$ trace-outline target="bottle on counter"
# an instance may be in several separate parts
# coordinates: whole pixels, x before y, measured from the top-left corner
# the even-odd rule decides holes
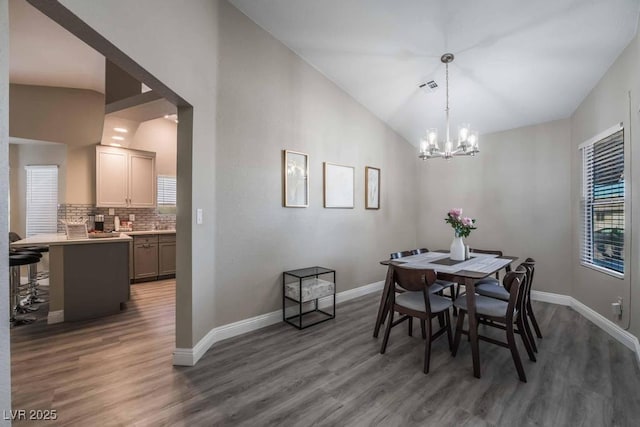
[[[121,231],[120,230],[120,220],[118,216],[115,216],[114,219],[114,230],[117,232]]]

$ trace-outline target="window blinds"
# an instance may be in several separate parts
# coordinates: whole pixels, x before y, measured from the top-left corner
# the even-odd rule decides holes
[[[172,176],[164,176],[158,175],[157,180],[157,202],[158,206],[176,206],[176,177]]]
[[[598,138],[593,142],[581,145],[583,166],[582,222],[582,242],[581,263],[619,275],[624,274],[625,196],[624,163],[624,132],[619,126],[615,131],[602,138]]]
[[[57,232],[58,183],[58,167],[55,165],[48,165],[44,166],[25,166],[27,183],[26,186],[26,236],[29,237],[38,234]]]

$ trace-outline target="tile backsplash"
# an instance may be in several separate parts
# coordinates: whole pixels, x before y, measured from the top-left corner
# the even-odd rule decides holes
[[[119,216],[121,221],[129,219],[129,214],[134,214],[133,231],[141,231],[157,229],[175,229],[176,218],[175,214],[160,214],[156,208],[115,208],[115,215]],[[64,220],[75,221],[81,219],[87,219],[89,215],[102,214],[105,220],[104,224],[105,230],[114,230],[114,215],[109,215],[109,208],[100,208],[87,204],[60,204],[58,207],[58,220]],[[58,232],[64,232],[64,226],[58,222]]]

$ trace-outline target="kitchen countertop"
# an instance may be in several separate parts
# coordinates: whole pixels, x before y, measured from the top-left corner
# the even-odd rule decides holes
[[[128,232],[128,231],[121,232],[130,236],[143,235],[159,235],[172,234],[176,234],[176,230],[172,230],[157,230],[135,231]]]
[[[56,245],[87,244],[97,244],[115,242],[131,241],[133,239],[126,234],[120,233],[118,237],[100,238],[91,238],[67,239],[66,234],[41,234],[33,236],[11,243],[11,247],[19,247],[39,245],[49,246]]]

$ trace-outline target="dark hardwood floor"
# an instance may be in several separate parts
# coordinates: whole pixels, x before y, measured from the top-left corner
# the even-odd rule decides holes
[[[407,337],[406,326],[394,328],[386,355],[379,355],[380,340],[371,337],[379,295],[369,295],[337,306],[337,319],[300,331],[282,323],[216,344],[194,368],[178,368],[171,365],[174,342],[174,281],[133,285],[132,299],[126,312],[100,320],[47,326],[44,322],[12,329],[13,409],[56,409],[59,419],[49,425],[108,426],[194,426],[241,425],[410,426],[637,426],[640,419],[640,375],[634,354],[568,307],[539,303],[534,304],[545,338],[539,341],[538,363],[529,362],[520,348],[529,383],[519,382],[508,350],[481,342],[482,379],[473,378],[469,346],[463,340],[457,358],[452,358],[446,348],[446,336],[434,342],[430,375],[422,374],[423,343],[417,326],[413,337]]]

